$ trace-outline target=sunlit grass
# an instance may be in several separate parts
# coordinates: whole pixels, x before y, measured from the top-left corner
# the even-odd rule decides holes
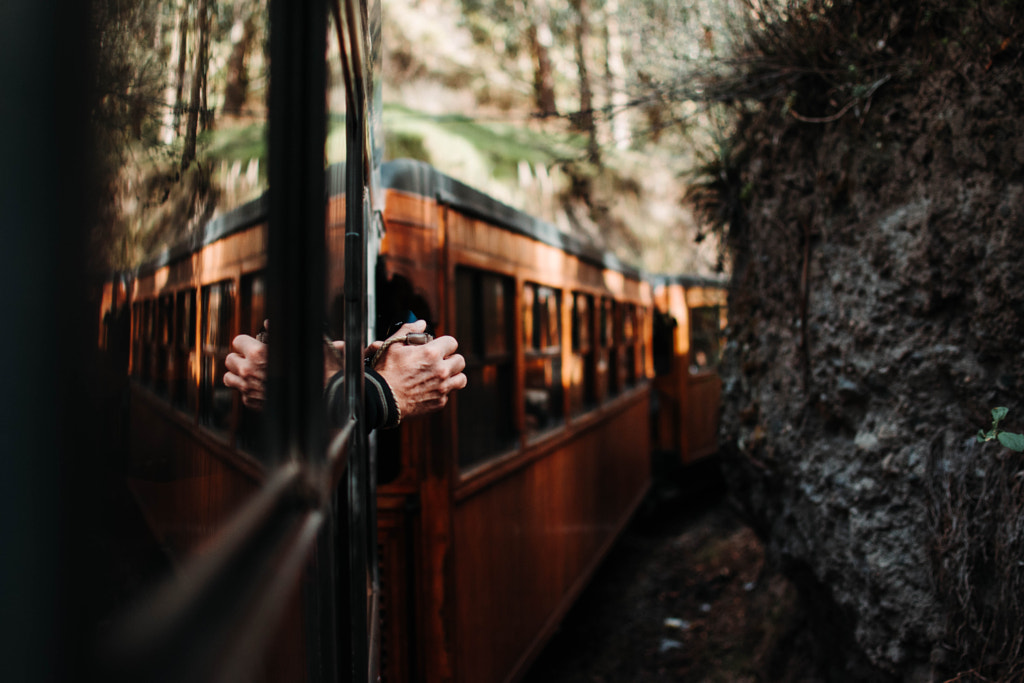
[[[251,159],[259,159],[262,167],[266,159],[267,150],[266,131],[266,123],[259,122],[242,125],[226,127],[204,132],[198,137],[198,143],[201,149],[201,156],[207,160],[219,162],[247,161]]]
[[[561,160],[578,158],[585,148],[585,140],[565,135],[557,136],[512,123],[476,120],[464,115],[435,115],[422,113],[397,105],[385,105],[383,116],[389,143],[395,147],[395,153],[390,147],[385,151],[388,158],[411,154],[458,178],[492,178],[505,181],[516,179],[520,162],[524,161],[534,165],[550,166]],[[415,156],[417,150],[425,152],[428,158]],[[419,145],[413,141],[419,137]]]

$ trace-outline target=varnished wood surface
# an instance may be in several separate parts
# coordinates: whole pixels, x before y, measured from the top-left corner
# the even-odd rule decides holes
[[[625,522],[649,481],[648,401],[641,401],[615,418],[606,420],[557,450],[460,502],[454,513],[454,569],[456,590],[456,663],[460,681],[502,681],[521,671],[537,643],[549,636],[548,627],[562,615],[574,597],[579,582],[591,572],[609,542]]]
[[[673,332],[673,357],[669,374],[655,378],[654,387],[661,405],[655,422],[656,446],[660,449],[677,453],[682,464],[686,465],[716,452],[721,396],[721,380],[716,369],[691,372],[690,312],[693,307],[720,306],[721,324],[724,328],[726,316],[725,309],[727,293],[724,287],[700,286],[685,286],[681,284],[658,285],[654,293],[654,300],[658,310],[671,315],[676,321],[677,325]]]
[[[721,379],[716,372],[706,372],[688,377],[687,413],[683,416],[688,437],[683,457],[684,464],[689,464],[703,457],[713,454],[717,449],[717,434],[719,423],[721,400]]]
[[[215,440],[197,434],[198,428],[168,414],[171,409],[148,396],[144,389],[134,388],[130,440],[131,461],[126,464],[129,485],[154,535],[171,553],[175,561],[183,561],[215,533],[241,504],[258,489],[262,479],[261,466],[245,456],[214,444]]]
[[[379,513],[397,522],[401,500],[416,511],[402,518],[410,529],[400,532],[412,545],[394,544],[397,529],[381,530],[381,544],[389,544],[389,582],[399,581],[394,569],[404,548],[407,556],[400,561],[406,572],[413,572],[411,604],[402,606],[402,588],[384,589],[392,617],[414,613],[409,628],[385,624],[386,633],[410,633],[411,678],[401,678],[401,665],[384,665],[389,683],[405,680],[495,682],[517,678],[547,639],[633,511],[649,483],[649,386],[645,380],[652,370],[649,343],[638,347],[639,385],[541,437],[522,441],[516,449],[470,472],[459,471],[454,410],[403,425],[396,436],[381,437],[381,443],[401,451],[402,472],[395,481],[380,488]],[[397,275],[407,278],[435,312],[440,335],[453,329],[455,267],[473,267],[510,277],[517,298],[528,281],[561,290],[563,369],[569,365],[571,338],[569,307],[573,291],[630,303],[642,309],[641,337],[649,337],[653,294],[647,283],[572,256],[560,249],[462,214],[427,197],[390,190],[387,195],[381,265],[387,278]],[[515,303],[511,312],[518,383],[523,379],[520,305]],[[523,402],[519,396],[512,403],[521,414]],[[517,416],[520,432],[525,418]]]

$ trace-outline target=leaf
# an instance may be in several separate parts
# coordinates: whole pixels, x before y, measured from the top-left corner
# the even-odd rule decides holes
[[[980,443],[987,441],[985,434],[983,430],[979,430],[977,436],[977,441]]]
[[[991,410],[994,423],[995,422],[998,422],[1005,418],[1008,413],[1008,408],[1004,407],[997,407]]]
[[[1024,435],[1015,433],[1005,432],[1000,432],[997,438],[1002,445],[1017,452],[1024,452]]]

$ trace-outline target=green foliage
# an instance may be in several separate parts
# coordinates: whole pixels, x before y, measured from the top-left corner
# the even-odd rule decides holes
[[[1017,452],[1024,452],[1024,435],[1017,433],[1009,432],[999,429],[1000,422],[1005,418],[1009,411],[1005,406],[992,409],[992,427],[987,433],[983,430],[979,430],[976,440],[980,443],[993,440],[998,440],[1003,446]]]
[[[432,115],[396,105],[384,105],[384,127],[388,131],[386,154],[388,158],[409,157],[436,164],[440,158],[457,167],[481,170],[496,178],[515,178],[519,161],[550,166],[564,159],[580,158],[586,142],[581,137],[568,134],[556,134],[525,128],[508,123],[480,121],[461,115]]]

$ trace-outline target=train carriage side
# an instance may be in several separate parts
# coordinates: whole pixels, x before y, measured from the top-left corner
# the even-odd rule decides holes
[[[264,468],[246,440],[253,419],[223,382],[224,359],[229,352],[231,339],[241,330],[259,329],[264,313],[264,271],[266,264],[266,222],[250,218],[260,213],[258,201],[211,222],[196,248],[170,254],[142,269],[131,290],[132,309],[130,411],[128,483],[157,539],[178,560],[184,559],[216,531],[237,506],[258,488]]]
[[[400,312],[407,309],[435,323],[438,333],[454,333],[467,360],[468,387],[455,395],[449,410],[428,420],[401,426],[395,435],[381,435],[381,448],[398,447],[403,467],[394,482],[381,488],[378,505],[381,528],[398,529],[382,556],[382,566],[396,563],[413,568],[414,604],[399,604],[400,586],[391,592],[390,615],[412,615],[406,629],[417,649],[409,666],[428,681],[513,681],[523,675],[640,502],[649,484],[649,380],[653,367],[650,350],[652,299],[650,286],[636,273],[575,243],[552,229],[418,163],[402,161],[384,165],[386,235],[382,245],[380,301]],[[404,629],[393,623],[392,637],[400,641]],[[414,556],[400,561],[404,547]]]
[[[716,453],[721,393],[721,383],[718,366],[727,318],[726,297],[726,282],[719,279],[677,276],[657,278],[654,283],[655,319],[654,339],[656,376],[654,380],[654,389],[658,404],[655,420],[655,449],[661,453],[668,453],[684,466]]]

